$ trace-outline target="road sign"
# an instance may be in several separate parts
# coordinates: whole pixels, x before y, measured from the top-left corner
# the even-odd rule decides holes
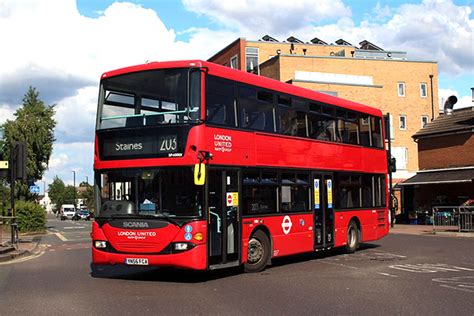
[[[40,191],[40,187],[36,185],[31,185],[29,189],[30,189],[30,193],[34,193],[38,194]]]
[[[8,169],[9,165],[9,162],[7,161],[0,161],[0,169]]]

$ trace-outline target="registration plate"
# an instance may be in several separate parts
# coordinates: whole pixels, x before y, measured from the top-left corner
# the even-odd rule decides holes
[[[146,258],[126,258],[125,260],[125,264],[130,265],[148,265],[148,259]]]

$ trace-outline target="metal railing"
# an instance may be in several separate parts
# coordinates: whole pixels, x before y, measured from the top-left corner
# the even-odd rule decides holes
[[[19,239],[18,236],[18,225],[16,222],[15,217],[9,216],[0,216],[0,245],[12,245],[16,247],[18,246]]]
[[[433,231],[436,232],[436,229],[449,230],[454,230],[460,232],[474,232],[474,206],[433,206],[432,209],[433,227]]]

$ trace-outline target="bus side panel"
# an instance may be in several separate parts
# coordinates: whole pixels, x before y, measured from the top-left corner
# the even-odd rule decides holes
[[[379,235],[377,231],[377,210],[358,210],[356,211],[340,211],[335,213],[335,247],[345,246],[347,242],[347,228],[352,218],[356,218],[360,222],[361,230],[361,242],[365,242],[377,239]]]
[[[275,135],[210,127],[206,127],[202,137],[207,141],[197,145],[200,150],[209,150],[213,155],[212,164],[229,165],[264,166],[304,168],[323,170],[369,171],[376,173],[386,173],[386,152],[379,149],[372,149],[355,146],[311,140],[302,138],[294,138],[281,135]],[[189,145],[194,144],[190,140]]]
[[[273,247],[273,257],[277,257],[313,251],[314,243],[313,218],[313,214],[288,214],[283,216],[281,215],[276,216],[243,218],[243,246],[242,258],[245,263],[247,256],[248,239],[249,240],[253,231],[259,227],[266,228],[269,232]]]

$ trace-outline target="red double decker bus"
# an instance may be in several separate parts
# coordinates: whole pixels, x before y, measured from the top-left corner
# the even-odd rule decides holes
[[[93,245],[92,256],[94,265],[116,264],[164,266],[203,270],[243,265],[247,272],[261,271],[274,258],[344,246],[348,252],[354,252],[360,243],[376,240],[388,234],[389,228],[387,178],[387,154],[384,144],[383,118],[380,110],[299,87],[203,61],[177,61],[173,62],[154,62],[104,73],[101,78],[97,121],[94,164],[95,176],[96,215],[92,232]]]

